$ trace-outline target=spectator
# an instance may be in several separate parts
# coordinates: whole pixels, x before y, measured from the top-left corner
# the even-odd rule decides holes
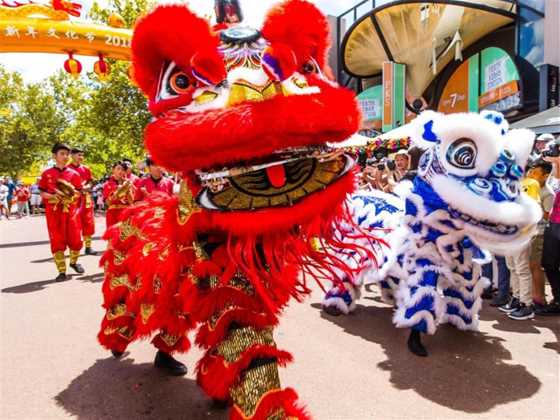
[[[396,167],[395,173],[396,177],[399,181],[406,175],[410,168],[410,157],[406,149],[400,149],[395,155],[394,159]]]
[[[41,205],[42,199],[41,201],[40,191],[38,183],[40,179],[38,177],[36,183],[31,186],[30,189],[31,198],[30,196],[31,214],[35,214],[38,212]]]
[[[545,228],[544,237],[542,265],[545,271],[552,290],[553,297],[553,301],[547,305],[541,315],[560,315],[560,156],[554,157],[546,157],[543,159],[553,164],[553,170],[547,182],[547,186],[554,195],[554,203],[550,213],[548,226]]]
[[[8,201],[8,197],[9,189],[4,179],[0,179],[0,219],[5,213],[6,218],[9,219],[10,213],[9,215],[8,206],[9,206]]]
[[[552,163],[539,159],[531,165],[528,171],[527,176],[538,182],[540,187],[540,202],[543,213],[543,217],[539,223],[537,229],[537,233],[531,242],[530,265],[532,276],[533,303],[535,312],[539,316],[545,309],[546,302],[545,295],[545,277],[541,264],[543,253],[544,232],[549,218],[549,214],[552,208],[554,196],[546,186],[546,181],[552,170]]]
[[[30,194],[29,190],[26,186],[19,182],[15,192],[17,203],[17,217],[22,218],[24,214],[29,217],[29,202]]]
[[[511,300],[507,304],[500,307],[501,311],[507,313],[510,318],[516,320],[526,320],[534,318],[532,294],[532,275],[530,267],[530,255],[531,247],[528,243],[524,248],[514,255],[506,257],[506,262],[511,274],[510,280],[513,293]],[[523,191],[532,198],[540,203],[540,186],[538,182],[531,178],[525,178],[522,182]]]
[[[171,179],[164,177],[163,171],[161,167],[155,164],[155,163],[149,156],[146,160],[146,166],[149,172],[148,176],[141,179],[137,184],[139,193],[138,194],[138,199],[142,200],[154,192],[161,192],[169,196],[173,196],[173,182]]]
[[[12,179],[8,177],[6,180],[6,185],[8,188],[8,192],[7,199],[8,205],[7,207],[8,215],[12,215],[11,214],[12,207],[15,201],[15,194],[16,186]]]

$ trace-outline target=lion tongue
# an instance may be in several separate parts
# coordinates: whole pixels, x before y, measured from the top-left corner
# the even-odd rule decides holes
[[[271,166],[266,168],[266,173],[270,182],[272,186],[276,188],[280,188],[284,186],[286,182],[286,175],[284,165],[280,164],[281,165],[277,165]]]

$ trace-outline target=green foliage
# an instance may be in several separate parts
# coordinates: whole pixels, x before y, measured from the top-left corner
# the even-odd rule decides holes
[[[130,82],[128,75],[129,63],[111,60],[107,60],[112,68],[107,81],[99,82],[94,72],[75,80],[62,70],[41,83],[25,85],[18,73],[10,73],[0,66],[0,174],[22,175],[37,163],[45,163],[50,156],[50,149],[55,142],[61,141],[82,146],[86,152],[86,161],[97,178],[103,176],[114,161],[127,157],[136,160],[144,158],[143,131],[150,118],[145,97]],[[111,13],[117,13],[123,17],[127,26],[132,27],[137,18],[154,4],[149,0],[112,0],[108,9],[101,9],[95,2],[90,11],[90,20],[104,24]]]

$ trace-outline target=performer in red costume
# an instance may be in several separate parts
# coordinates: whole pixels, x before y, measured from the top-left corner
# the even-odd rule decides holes
[[[155,192],[165,193],[168,197],[173,195],[173,182],[171,179],[164,177],[163,171],[161,167],[155,164],[155,163],[149,156],[146,160],[146,166],[148,169],[148,175],[140,180],[137,185],[139,190],[138,196],[140,200],[147,198],[151,194]]]
[[[90,168],[83,164],[84,156],[84,152],[81,148],[73,147],[71,151],[72,157],[72,161],[70,167],[80,174],[82,181],[81,195],[79,203],[79,209],[81,222],[82,234],[85,247],[85,255],[96,255],[96,252],[92,250],[92,237],[95,232],[94,205],[91,193],[93,179]]]
[[[122,212],[128,207],[134,203],[136,195],[136,188],[131,180],[127,178],[125,163],[119,161],[114,164],[112,168],[112,175],[106,182],[103,187],[103,195],[106,205],[106,223],[107,229],[117,223]]]
[[[293,356],[277,347],[272,334],[291,296],[300,301],[309,291],[307,280],[353,275],[336,255],[342,244],[335,234],[343,223],[353,223],[344,204],[356,181],[352,158],[325,145],[329,142],[341,142],[359,129],[359,113],[354,95],[325,77],[328,37],[328,21],[313,4],[300,0],[283,2],[270,12],[261,31],[241,26],[230,27],[218,34],[184,5],[160,5],[137,23],[131,46],[136,83],[149,98],[149,107],[155,118],[145,130],[145,145],[154,160],[170,171],[184,174],[179,197],[166,197],[157,193],[123,211],[119,223],[105,233],[110,245],[102,260],[106,272],[103,287],[105,312],[98,338],[118,358],[132,341],[160,332],[152,342],[158,350],[155,364],[174,374],[184,373],[185,367],[171,355],[189,350],[188,331],[198,324],[196,344],[207,351],[197,365],[197,382],[212,399],[232,405],[231,419],[307,419],[294,390],[281,388],[278,367],[290,362]],[[365,248],[351,246],[358,258],[365,258]],[[314,249],[310,239],[319,237],[320,249]]]
[[[45,208],[45,212],[52,253],[59,273],[55,280],[62,281],[67,280],[66,271],[65,251],[68,247],[70,251],[70,266],[76,273],[84,274],[84,268],[77,262],[82,245],[79,206],[79,200],[82,183],[80,175],[75,171],[67,166],[70,155],[70,148],[64,144],[56,143],[52,149],[55,166],[44,171],[39,181],[39,187]]]

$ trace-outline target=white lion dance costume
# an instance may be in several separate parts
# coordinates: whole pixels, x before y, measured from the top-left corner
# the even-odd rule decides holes
[[[513,253],[528,243],[541,214],[538,204],[521,192],[520,183],[534,140],[534,134],[528,130],[510,130],[504,116],[496,112],[444,115],[426,111],[413,122],[412,143],[426,150],[420,161],[417,175],[410,190],[398,196],[376,192],[354,194],[351,199],[355,219],[362,228],[390,228],[384,239],[389,245],[380,247],[384,256],[378,267],[373,262],[355,278],[347,279],[346,290],[336,286],[328,292],[323,303],[325,310],[332,314],[348,313],[353,310],[363,282],[379,282],[384,300],[395,305],[394,324],[412,329],[408,345],[413,353],[424,357],[427,353],[420,340],[420,333],[434,334],[438,324],[447,322],[463,330],[477,330],[482,291],[491,283],[481,275],[480,264],[489,260],[489,252],[501,255]],[[356,264],[355,255],[349,251],[343,258]],[[347,232],[343,234],[350,243],[352,235]]]

